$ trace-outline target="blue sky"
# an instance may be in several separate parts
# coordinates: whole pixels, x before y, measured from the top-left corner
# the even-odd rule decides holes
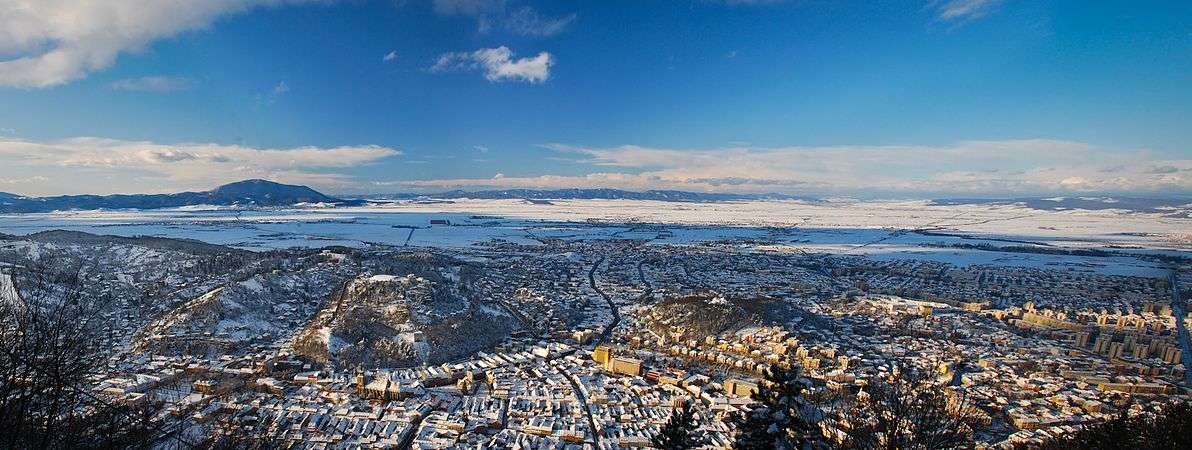
[[[311,185],[332,192],[436,191],[450,189],[593,187],[877,196],[1112,194],[1187,194],[1192,188],[1192,3],[1180,2],[966,0],[884,1],[749,0],[530,1],[508,0],[256,0],[162,1],[0,0],[0,191],[28,194],[159,192],[206,188],[237,179],[258,177]]]

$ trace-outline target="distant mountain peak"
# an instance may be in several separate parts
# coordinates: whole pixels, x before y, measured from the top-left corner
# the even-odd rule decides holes
[[[92,195],[78,195],[47,197],[25,197],[0,195],[0,212],[46,212],[60,210],[126,209],[155,209],[208,204],[228,206],[232,205],[265,207],[276,206],[287,206],[302,203],[327,203],[344,205],[359,204],[358,201],[343,200],[325,195],[307,186],[283,184],[261,179],[251,179],[226,184],[204,192],[184,192],[172,194],[144,194],[100,196]]]
[[[239,186],[252,185],[280,185],[284,186],[284,184],[264,179],[255,178],[253,179],[248,179],[232,182],[227,183],[216,188],[214,190]]]
[[[340,200],[326,195],[306,186],[296,185],[289,185],[261,179],[251,179],[225,184],[209,192],[213,198],[231,200],[235,197],[257,200],[267,199],[277,201],[294,200],[290,203],[310,203],[323,202],[332,203]]]
[[[247,179],[239,181],[231,182],[217,187],[211,191],[216,192],[224,190],[236,190],[262,188],[309,188],[305,186],[295,185],[289,185],[263,179]]]

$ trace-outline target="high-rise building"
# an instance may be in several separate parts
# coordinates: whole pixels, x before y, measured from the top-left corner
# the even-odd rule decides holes
[[[1121,356],[1124,350],[1125,345],[1120,342],[1114,342],[1109,345],[1107,354],[1110,359],[1120,359]]]
[[[1181,361],[1181,355],[1182,351],[1178,348],[1174,347],[1168,347],[1161,358],[1166,362],[1170,364],[1179,364]]]
[[[1081,348],[1087,348],[1089,341],[1090,337],[1090,333],[1086,332],[1077,332],[1074,337],[1074,346]]]
[[[1133,349],[1133,357],[1139,359],[1146,358],[1149,354],[1149,346],[1145,344],[1136,344]]]
[[[1112,342],[1112,338],[1108,336],[1102,335],[1095,340],[1093,352],[1103,354],[1108,351],[1109,346]]]

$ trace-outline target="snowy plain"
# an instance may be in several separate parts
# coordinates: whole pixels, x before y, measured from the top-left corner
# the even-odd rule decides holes
[[[694,203],[622,200],[553,200],[549,202],[462,199],[446,202],[391,201],[344,208],[237,209],[193,207],[157,210],[85,211],[0,215],[0,233],[22,235],[57,229],[126,236],[144,235],[192,239],[250,249],[301,247],[388,245],[463,249],[482,242],[503,241],[534,246],[541,239],[639,239],[654,244],[680,245],[706,242],[722,242],[753,250],[844,254],[880,259],[924,259],[964,265],[981,264],[1041,267],[1129,275],[1162,276],[1164,264],[1135,256],[1155,253],[1192,257],[1192,219],[1120,210],[1038,210],[1016,205],[933,205],[926,201],[769,201]],[[995,246],[1025,246],[1053,249],[1109,249],[1123,256],[1100,257],[993,251],[950,247],[959,244],[985,244]],[[431,220],[446,220],[449,224],[431,224]]]

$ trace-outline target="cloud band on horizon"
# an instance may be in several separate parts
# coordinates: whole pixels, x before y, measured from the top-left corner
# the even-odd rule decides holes
[[[260,148],[210,143],[163,144],[145,141],[130,141],[90,137],[80,137],[43,142],[0,137],[0,166],[13,169],[0,175],[0,187],[24,195],[143,193],[164,193],[210,188],[220,184],[252,178],[260,178],[289,183],[317,186],[321,188],[342,189],[359,183],[348,170],[402,154],[400,150],[374,145],[327,147]],[[17,178],[5,178],[9,173],[22,175]]]
[[[1082,142],[1043,139],[968,141],[942,146],[885,145],[757,148],[753,147],[730,147],[707,150],[653,148],[630,145],[610,148],[590,148],[548,143],[545,147],[571,159],[574,164],[603,169],[580,175],[540,175],[510,176],[503,174],[489,178],[421,180],[378,182],[377,186],[404,189],[609,187],[634,190],[657,189],[739,192],[772,192],[829,195],[894,194],[1018,195],[1097,192],[1152,194],[1192,193],[1192,159],[1164,159],[1144,150],[1112,151]]]
[[[615,188],[631,190],[670,189],[709,192],[772,192],[811,195],[937,195],[1009,196],[1093,193],[1171,194],[1192,193],[1192,160],[1163,158],[1145,150],[1113,150],[1075,141],[1036,139],[961,142],[941,146],[903,145],[788,147],[757,147],[739,146],[709,149],[655,148],[631,145],[603,148],[550,144],[543,146],[575,167],[569,174],[549,173],[528,166],[529,173],[478,178],[378,179],[365,177],[358,169],[402,154],[398,149],[375,145],[328,147],[261,148],[209,143],[174,144],[81,137],[44,142],[0,137],[0,165],[16,169],[0,179],[0,187],[26,195],[135,192],[167,192],[205,188],[246,178],[265,178],[340,192],[379,192],[506,188]]]

